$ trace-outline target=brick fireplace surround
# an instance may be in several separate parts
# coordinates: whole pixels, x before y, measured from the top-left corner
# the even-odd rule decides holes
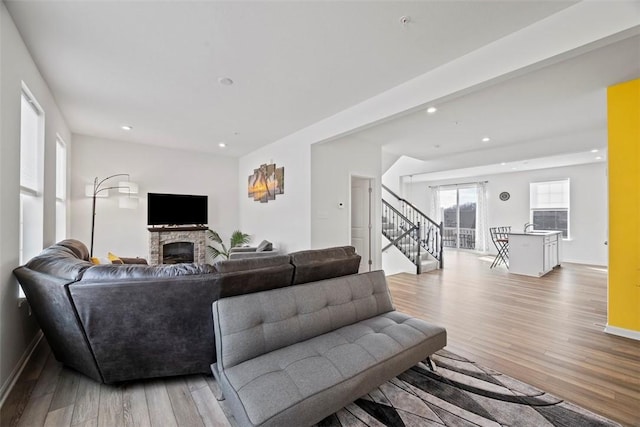
[[[206,264],[206,235],[207,227],[192,226],[194,227],[168,227],[148,228],[149,232],[149,264],[154,265],[159,264],[163,264],[165,245],[173,243],[193,243],[193,262],[199,264]]]

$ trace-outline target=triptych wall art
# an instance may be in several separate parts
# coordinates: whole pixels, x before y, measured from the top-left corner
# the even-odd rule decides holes
[[[284,194],[284,167],[276,168],[275,162],[274,164],[262,164],[259,168],[255,169],[253,174],[248,177],[248,197],[252,198],[256,201],[263,203],[266,203],[270,200],[275,200],[276,195]]]

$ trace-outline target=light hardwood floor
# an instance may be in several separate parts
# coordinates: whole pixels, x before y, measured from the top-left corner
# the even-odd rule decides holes
[[[397,309],[447,327],[449,350],[523,381],[626,425],[640,426],[640,342],[602,333],[606,318],[606,271],[599,268],[567,264],[539,279],[509,274],[504,268],[489,269],[490,263],[471,253],[448,251],[445,269],[420,275],[398,274],[387,278]],[[228,411],[224,401],[218,402],[215,397],[219,392],[213,377],[200,375],[138,381],[116,386],[101,385],[61,366],[52,356],[47,344],[42,342],[3,407],[0,426],[208,426],[229,425],[224,413]]]

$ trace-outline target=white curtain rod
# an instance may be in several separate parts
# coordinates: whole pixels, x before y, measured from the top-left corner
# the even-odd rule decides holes
[[[476,181],[478,182],[473,182],[454,184],[450,184],[435,186],[427,186],[430,188],[449,187],[454,187],[461,186],[478,184],[483,183],[487,183],[490,181]]]

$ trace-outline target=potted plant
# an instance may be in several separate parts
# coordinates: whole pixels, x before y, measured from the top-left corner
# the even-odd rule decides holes
[[[207,246],[207,252],[214,261],[217,257],[221,256],[225,259],[229,259],[229,252],[231,248],[243,245],[249,243],[251,239],[250,235],[237,230],[233,232],[230,238],[230,243],[228,249],[224,244],[219,234],[219,233],[210,229],[207,232],[207,237],[211,244]]]

